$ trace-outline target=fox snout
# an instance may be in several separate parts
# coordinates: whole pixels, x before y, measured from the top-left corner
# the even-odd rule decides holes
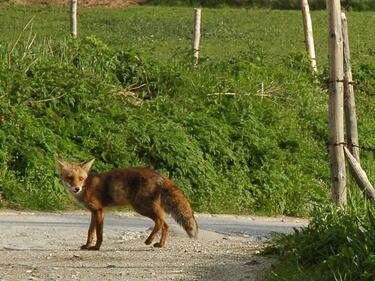
[[[77,193],[76,194],[80,192],[82,188],[77,186],[78,187],[74,187],[73,191],[75,192],[73,193]]]
[[[76,195],[81,192],[82,188],[82,187],[77,185],[71,184],[63,179],[63,182],[65,186],[70,193],[74,195]]]

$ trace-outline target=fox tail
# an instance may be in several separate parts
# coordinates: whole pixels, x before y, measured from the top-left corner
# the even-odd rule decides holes
[[[167,213],[170,213],[177,223],[181,225],[187,233],[190,238],[196,238],[198,234],[198,226],[194,214],[193,210],[189,202],[185,196],[182,190],[179,189],[170,179],[164,178],[162,191],[161,196],[162,205],[164,209]]]

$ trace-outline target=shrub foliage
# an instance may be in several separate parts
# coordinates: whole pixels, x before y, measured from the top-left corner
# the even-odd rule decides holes
[[[303,70],[297,65],[305,63],[297,59],[290,71],[299,73],[292,82],[286,76],[285,69],[270,69],[259,60],[254,60],[250,53],[226,62],[204,60],[198,68],[192,68],[184,60],[168,65],[130,49],[113,50],[95,37],[80,40],[44,41],[30,46],[29,42],[20,43],[14,48],[0,45],[0,117],[1,122],[0,163],[1,168],[0,189],[3,203],[11,207],[34,208],[65,208],[69,202],[55,174],[53,155],[59,154],[71,160],[80,161],[93,157],[97,159],[95,171],[103,171],[114,167],[147,166],[158,169],[175,180],[185,191],[198,211],[220,212],[304,214],[313,200],[325,200],[327,176],[325,140],[325,94],[311,78],[308,70]],[[261,83],[265,84],[263,94],[259,91]],[[292,91],[297,83],[300,92]]]
[[[277,267],[276,272],[271,280],[282,280],[286,276],[292,280],[299,280],[308,278],[308,280],[344,280],[348,281],[361,280],[375,280],[375,215],[373,207],[359,208],[352,206],[346,210],[331,206],[324,208],[319,208],[315,210],[313,217],[308,227],[293,234],[281,237],[277,239],[266,249],[265,253],[273,253],[279,255],[283,262]],[[290,277],[293,270],[295,273]],[[358,203],[354,205],[364,205]]]

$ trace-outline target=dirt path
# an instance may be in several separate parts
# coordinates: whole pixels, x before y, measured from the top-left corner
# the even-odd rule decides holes
[[[198,240],[192,240],[175,224],[171,222],[171,235],[168,240],[165,248],[159,249],[147,246],[143,243],[149,232],[148,226],[152,226],[152,222],[132,214],[112,215],[107,216],[104,228],[104,241],[100,251],[82,251],[77,248],[85,242],[89,217],[87,213],[52,214],[38,213],[0,212],[0,281],[22,280],[179,280],[260,280],[263,275],[270,270],[271,260],[255,255],[263,245],[264,241],[246,234],[242,235],[223,234],[203,229],[217,226],[219,221],[198,216],[198,222],[202,222]],[[237,225],[246,224],[245,221],[235,222]],[[230,217],[226,217],[229,221],[234,220]]]

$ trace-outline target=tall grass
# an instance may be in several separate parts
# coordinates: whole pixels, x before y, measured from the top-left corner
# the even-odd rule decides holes
[[[315,210],[311,221],[308,227],[302,230],[298,230],[295,234],[284,236],[274,240],[272,245],[267,248],[264,253],[271,253],[276,254],[280,257],[280,261],[269,280],[334,280],[346,281],[375,280],[375,215],[374,208],[362,202],[354,200],[346,210],[332,206],[320,207]]]

